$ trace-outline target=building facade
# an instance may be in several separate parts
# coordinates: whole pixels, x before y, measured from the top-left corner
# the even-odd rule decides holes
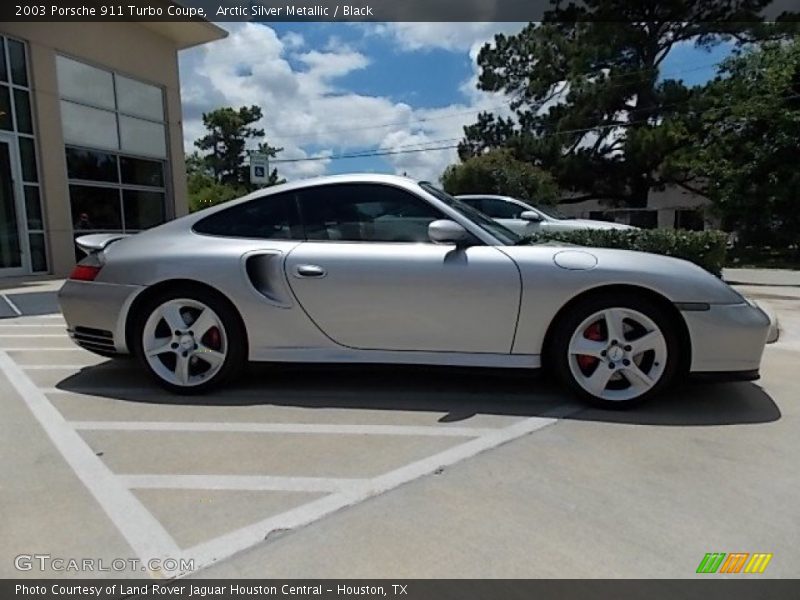
[[[708,198],[691,192],[677,186],[669,186],[662,190],[652,190],[648,197],[647,207],[634,209],[626,208],[614,208],[600,200],[589,200],[572,204],[567,203],[558,205],[559,211],[568,217],[601,220],[623,223],[643,228],[669,228],[695,230],[715,229],[720,227],[720,220],[710,210],[711,204]]]
[[[137,232],[188,212],[177,51],[225,37],[225,31],[208,22],[164,23],[102,23],[0,23],[0,277],[48,273],[61,276],[69,272],[76,260],[74,237],[95,231]]]

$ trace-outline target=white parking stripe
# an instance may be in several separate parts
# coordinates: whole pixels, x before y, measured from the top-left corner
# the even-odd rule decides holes
[[[432,436],[455,437],[476,437],[488,434],[497,430],[493,428],[482,428],[438,426],[365,425],[286,423],[265,423],[243,422],[239,423],[199,422],[148,422],[87,421],[69,423],[77,430],[151,431],[180,432],[230,432],[255,433],[369,435]]]
[[[301,477],[209,475],[170,475],[124,475],[118,476],[123,484],[132,489],[177,489],[210,490],[267,491],[324,492],[338,492],[364,482],[360,479]]]
[[[63,328],[65,327],[65,324],[55,323],[37,323],[25,322],[21,323],[17,322],[13,323],[8,323],[0,322],[0,329],[5,328]]]
[[[531,417],[433,455],[372,479],[366,480],[340,492],[332,494],[283,513],[268,518],[193,547],[184,552],[185,557],[194,559],[196,571],[244,550],[263,541],[271,531],[300,528],[346,507],[350,506],[451,465],[558,422],[558,418]],[[564,416],[579,409],[572,407],[560,407],[549,413],[554,416]]]
[[[0,332],[0,339],[5,338],[56,338],[69,339],[63,334],[36,334],[32,333],[22,334],[16,334],[4,333]]]
[[[8,296],[2,293],[2,297],[10,308],[18,315],[16,316],[22,316],[23,314],[22,312]]]
[[[192,558],[195,562],[194,572],[260,543],[272,531],[298,528],[316,521],[341,509],[358,503],[555,423],[557,419],[582,409],[574,405],[561,406],[539,417],[523,418],[506,427],[486,428],[435,426],[353,425],[283,423],[231,423],[96,421],[67,422],[47,398],[46,394],[153,394],[158,389],[138,387],[90,388],[72,391],[56,388],[38,388],[23,370],[0,347],[0,367],[77,475],[94,496],[139,557],[144,561],[154,558]],[[408,435],[461,437],[472,438],[441,452],[370,479],[217,475],[145,474],[114,475],[94,453],[81,437],[79,430],[229,432],[373,435]],[[204,542],[182,551],[163,527],[141,503],[132,491],[138,489],[162,489],[256,491],[292,491],[328,494],[323,497]],[[54,351],[82,350],[78,347],[47,348]],[[189,573],[160,573],[153,576],[183,576]],[[55,368],[59,366],[25,365],[31,369]],[[64,369],[81,369],[86,365],[63,365]],[[43,350],[32,347],[10,349],[24,351]]]
[[[81,370],[90,367],[96,367],[104,363],[96,363],[94,364],[51,364],[47,365],[35,364],[18,364],[19,367],[25,370]]]
[[[41,392],[47,395],[52,394],[68,394],[98,396],[117,397],[126,397],[142,395],[151,395],[155,393],[169,394],[161,388],[154,387],[150,388],[138,387],[131,386],[129,387],[117,387],[113,388],[99,387],[89,387],[77,389],[65,389],[53,387],[46,387],[40,388]],[[87,365],[82,368],[97,365]]]
[[[27,323],[33,321],[57,321],[66,325],[66,322],[62,315],[57,313],[55,314],[31,315],[26,315],[18,321]]]
[[[66,345],[62,347],[44,347],[32,346],[26,347],[4,346],[0,346],[0,351],[7,352],[29,351],[44,352],[71,351],[79,351],[88,352],[82,348],[72,345]]]
[[[5,352],[0,351],[0,368],[61,454],[112,521],[142,561],[154,558],[176,557],[180,551],[176,543],[158,521],[113,474],[82,439],[79,434],[70,427],[56,408],[49,402],[47,398]]]

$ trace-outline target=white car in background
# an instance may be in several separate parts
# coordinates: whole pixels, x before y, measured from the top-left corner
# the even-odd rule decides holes
[[[570,231],[580,229],[638,229],[633,226],[617,223],[596,220],[580,219],[568,219],[558,213],[556,209],[551,207],[543,208],[534,206],[527,202],[506,196],[480,194],[482,195],[460,195],[455,197],[463,202],[485,214],[512,231],[520,235],[525,236],[544,231]]]

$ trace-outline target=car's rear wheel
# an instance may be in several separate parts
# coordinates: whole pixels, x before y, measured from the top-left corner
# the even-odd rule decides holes
[[[657,394],[670,384],[678,370],[680,345],[675,326],[670,317],[658,304],[646,298],[632,297],[623,299],[613,295],[600,294],[580,300],[557,324],[553,333],[550,359],[560,378],[579,395],[593,404],[608,408],[628,408]]]
[[[168,291],[153,298],[142,307],[135,327],[136,353],[145,368],[157,382],[170,391],[183,394],[200,393],[218,385],[241,370],[246,360],[245,334],[237,314],[227,303],[212,292],[200,288],[189,291]]]

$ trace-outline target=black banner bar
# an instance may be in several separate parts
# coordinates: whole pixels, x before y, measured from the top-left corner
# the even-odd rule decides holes
[[[549,600],[625,600],[629,599],[666,600],[780,600],[800,597],[800,580],[765,580],[753,575],[737,579],[722,579],[715,575],[707,575],[703,579],[683,580],[355,580],[231,580],[183,579],[165,582],[142,580],[1,580],[0,595],[4,600],[76,600],[83,599],[114,600],[124,598],[172,598],[182,600],[261,600],[269,598],[281,598],[285,600],[346,600],[359,599],[376,600],[384,598],[392,600]]]
[[[0,21],[58,22],[63,21],[174,21],[206,20],[217,21],[304,22],[360,21],[451,22],[486,22],[541,21],[547,16],[552,21],[598,20],[603,21],[703,21],[734,20],[742,21],[787,19],[796,20],[800,10],[800,0],[675,0],[607,3],[585,0],[348,0],[149,0],[1,0],[0,5]]]

